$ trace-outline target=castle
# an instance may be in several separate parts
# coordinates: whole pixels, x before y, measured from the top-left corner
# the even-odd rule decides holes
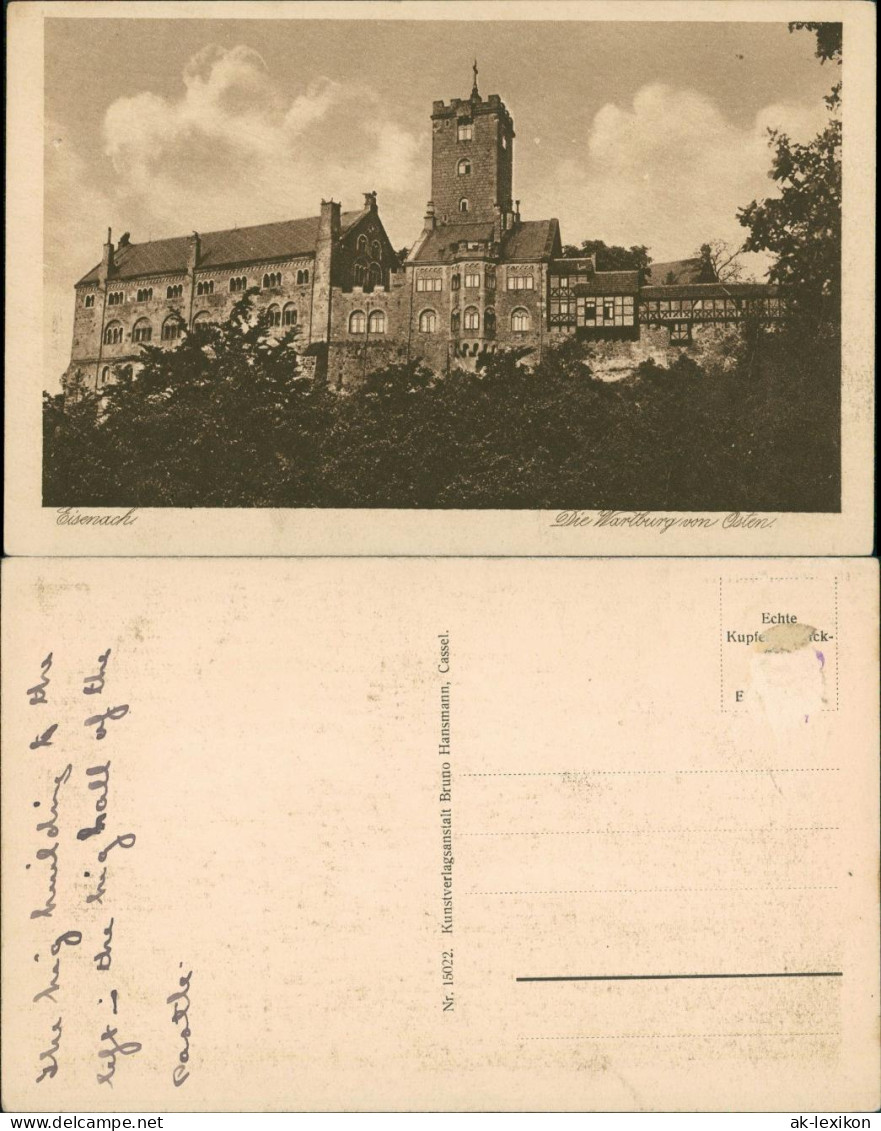
[[[432,103],[432,192],[422,230],[402,265],[380,220],[376,192],[365,192],[362,210],[343,213],[337,201],[321,201],[319,216],[136,244],[125,233],[114,247],[109,229],[101,261],[75,285],[76,300],[71,361],[62,379],[66,398],[102,390],[123,365],[137,365],[142,343],[174,348],[189,328],[226,318],[245,289],[260,288],[256,303],[282,335],[295,327],[304,368],[342,390],[384,363],[420,358],[439,374],[455,366],[474,368],[488,351],[525,346],[536,360],[549,347],[574,336],[602,343],[604,351],[631,359],[652,350],[687,348],[709,333],[752,316],[769,321],[782,313],[776,287],[678,278],[661,269],[647,279],[639,270],[599,271],[594,257],[564,258],[558,220],[521,220],[519,201],[512,199],[515,131],[512,117],[499,95],[479,95],[476,62],[470,98]]]

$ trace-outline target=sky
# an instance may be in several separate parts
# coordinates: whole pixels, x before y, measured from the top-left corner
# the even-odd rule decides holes
[[[823,97],[838,76],[816,59],[811,33],[789,33],[786,24],[359,20],[53,19],[45,21],[45,328],[47,380],[57,379],[69,361],[75,282],[99,261],[107,227],[136,241],[318,214],[321,198],[341,200],[345,210],[361,207],[363,191],[377,190],[380,214],[395,247],[410,246],[419,233],[430,190],[431,101],[469,96],[476,55],[481,95],[500,94],[515,119],[514,188],[523,219],[559,218],[564,243],[598,239],[622,245],[647,244],[655,261],[687,257],[708,239],[743,240],[736,209],[772,193],[767,128],[778,127],[806,142],[826,120]],[[749,268],[759,278],[765,265],[756,258]]]

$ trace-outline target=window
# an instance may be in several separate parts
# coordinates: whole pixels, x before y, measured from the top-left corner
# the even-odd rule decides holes
[[[381,261],[382,257],[382,249],[378,240],[374,240],[371,246],[372,257],[376,260]]]
[[[167,286],[166,299],[182,298],[183,290],[183,286],[179,284]]]
[[[363,287],[367,271],[367,264],[360,262],[356,262],[353,267],[353,286]]]
[[[454,310],[451,315],[451,331],[454,333],[458,333],[460,328],[460,314],[458,310]]]
[[[368,330],[370,334],[381,334],[385,333],[386,327],[386,322],[385,313],[380,310],[376,310],[370,313],[368,321]]]
[[[603,317],[605,321],[614,320],[614,300],[607,298],[603,300]]]
[[[123,329],[121,324],[117,322],[112,322],[106,328],[104,334],[104,343],[108,345],[112,345],[121,343],[123,339]]]
[[[100,382],[102,385],[107,383],[109,379],[110,373],[110,366],[106,366],[102,368],[100,376]]]
[[[517,308],[512,312],[511,319],[511,327],[513,332],[518,333],[528,332],[530,328],[530,317],[528,311],[522,308]]]
[[[469,210],[469,201],[465,198],[460,199],[459,206],[458,206],[460,213],[467,213]]]
[[[480,323],[479,310],[475,307],[468,307],[464,313],[464,329],[467,331],[478,331]]]
[[[276,327],[281,325],[281,308],[277,305],[274,304],[269,306],[267,310],[269,325],[272,327]]]
[[[243,276],[238,277],[232,277],[229,281],[229,291],[232,293],[244,292],[247,288],[247,277]]]
[[[464,278],[464,284],[466,288],[478,288],[480,285],[480,277],[479,273],[473,272],[466,272]]]
[[[437,291],[442,291],[442,279],[440,276],[432,277],[418,276],[416,282],[416,292]],[[458,276],[454,276],[454,279],[458,280]]]
[[[674,321],[670,323],[670,340],[671,344],[686,344],[692,341],[691,330],[691,323],[686,321]]]
[[[534,280],[532,275],[516,275],[508,274],[507,279],[507,290],[534,290]]]
[[[211,315],[205,311],[201,311],[193,318],[193,328],[204,326],[211,322]]]
[[[485,312],[484,319],[484,333],[486,337],[493,337],[495,333],[496,323],[496,317],[495,312],[492,308],[488,308]]]
[[[466,176],[471,174],[472,168],[470,160],[462,158],[458,163],[457,170],[458,176]]]
[[[419,330],[423,333],[435,333],[437,326],[437,317],[435,311],[431,310],[423,310],[419,316]]]
[[[357,241],[357,253],[366,255],[368,252],[368,240],[366,236],[362,234]]]
[[[263,289],[268,289],[280,287],[282,279],[281,277],[281,273],[269,273],[263,275]]]
[[[213,279],[197,283],[197,295],[201,296],[206,295],[213,295],[214,291],[214,283]]]
[[[132,332],[132,341],[140,343],[150,341],[152,337],[152,327],[148,320],[142,319],[135,323]]]
[[[288,303],[283,310],[283,317],[282,321],[284,326],[289,327],[293,326],[297,324],[297,312],[295,307]]]
[[[84,298],[84,306],[87,308],[94,307],[95,301],[95,294],[87,294]]]
[[[108,294],[107,303],[110,306],[121,305],[124,301],[124,292],[113,292]]]
[[[366,318],[363,311],[354,311],[350,314],[349,321],[349,332],[353,334],[363,334],[366,329]]]
[[[382,283],[382,270],[379,263],[374,262],[370,264],[368,279],[370,287],[380,286]]]
[[[587,300],[585,303],[585,324],[596,324],[597,305],[595,300]]]
[[[495,272],[491,269],[487,269],[485,275],[485,287],[489,290],[494,290],[496,287],[496,279]]]
[[[163,324],[161,335],[162,340],[167,341],[177,340],[181,335],[183,324],[177,317],[170,317]]]
[[[151,300],[153,296],[153,288],[143,288],[138,290],[137,295],[137,301],[140,303]]]
[[[297,285],[304,285],[309,283],[309,269],[303,269],[297,271]]]
[[[458,141],[468,141],[472,140],[473,134],[473,127],[471,122],[461,122],[458,124],[457,135]]]
[[[452,275],[451,282],[451,289],[454,291],[458,291],[460,287],[460,277],[458,273]]]
[[[503,150],[507,148],[507,139],[505,135],[502,135],[501,140],[501,146]]]

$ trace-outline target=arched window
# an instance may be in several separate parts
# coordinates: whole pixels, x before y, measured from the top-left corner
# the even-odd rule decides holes
[[[522,308],[517,308],[512,312],[511,319],[511,328],[513,332],[517,333],[529,331],[530,327],[530,317],[528,311]]]
[[[214,292],[214,280],[207,280],[197,284],[197,295],[201,296],[204,295],[212,295]]]
[[[451,282],[451,289],[455,291],[459,290],[460,286],[460,275],[457,273],[452,275]]]
[[[351,313],[349,319],[348,327],[351,334],[363,334],[366,329],[366,318],[363,311],[358,310]]]
[[[152,336],[152,327],[150,323],[147,319],[141,319],[135,323],[132,332],[132,341],[138,343],[151,341]]]
[[[494,268],[487,266],[485,270],[485,288],[488,290],[494,290],[496,287],[496,278]]]
[[[364,263],[359,261],[354,264],[353,269],[353,286],[363,286],[367,275],[367,265]]]
[[[172,316],[163,323],[161,337],[163,341],[172,341],[177,339],[181,336],[183,325],[179,318]]]
[[[153,296],[153,288],[143,288],[138,290],[137,295],[137,300],[139,303],[151,300]]]
[[[123,304],[125,296],[124,292],[114,292],[107,295],[107,305],[112,306]]]
[[[229,281],[229,289],[231,293],[242,292],[247,289],[247,276],[241,276],[239,277],[232,277]]]
[[[362,234],[357,241],[357,251],[361,254],[367,254],[368,250],[368,240],[366,236]]]
[[[451,331],[454,333],[458,333],[460,326],[460,314],[458,310],[454,310],[451,315]]]
[[[95,294],[87,294],[84,298],[84,306],[88,308],[90,307],[94,307],[95,301]]]
[[[459,206],[458,206],[460,213],[467,213],[469,210],[469,201],[465,198],[460,199]]]
[[[492,308],[488,308],[485,312],[484,319],[484,333],[486,337],[490,337],[494,336],[496,325],[496,317],[495,312]]]
[[[177,284],[175,285],[171,285],[167,287],[167,299],[182,298],[183,288],[181,284]]]
[[[437,326],[437,317],[434,310],[423,310],[419,316],[419,330],[423,333],[435,333]]]
[[[281,286],[281,273],[268,273],[263,276],[263,289],[269,289]]]
[[[467,331],[479,331],[480,321],[479,310],[475,307],[467,307],[464,313],[464,329]]]
[[[277,305],[274,304],[268,307],[269,326],[276,327],[281,325],[281,308]]]
[[[302,270],[298,270],[297,275],[297,285],[304,285],[309,283],[309,269],[304,269]]]
[[[378,240],[374,240],[371,246],[371,253],[373,258],[378,261],[381,261],[382,255],[382,250],[380,242]]]
[[[211,315],[205,311],[201,311],[193,318],[193,326],[194,328],[207,325],[211,322]]]
[[[104,334],[104,343],[108,345],[112,345],[121,343],[123,338],[123,329],[121,324],[117,322],[111,322],[106,328]]]
[[[463,158],[458,162],[457,171],[459,176],[471,175],[472,168],[470,160]]]
[[[283,325],[287,327],[293,326],[297,324],[297,309],[291,304],[287,304],[283,310]]]
[[[382,270],[380,264],[376,262],[372,262],[370,265],[368,277],[368,282],[371,287],[380,286],[382,283]]]
[[[385,313],[380,310],[375,310],[370,313],[368,321],[368,329],[370,334],[381,334],[385,333],[386,327],[386,320]]]
[[[101,385],[106,384],[109,379],[110,375],[110,366],[106,366],[101,369],[100,381]]]

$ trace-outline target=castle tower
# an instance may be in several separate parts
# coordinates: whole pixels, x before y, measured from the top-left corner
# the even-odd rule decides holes
[[[511,116],[498,94],[493,94],[484,100],[479,94],[477,80],[478,71],[475,60],[473,86],[470,99],[452,99],[449,105],[439,100],[433,103],[432,120],[432,199],[438,224],[495,220],[499,211],[505,218],[512,213],[513,157],[514,130]]]

